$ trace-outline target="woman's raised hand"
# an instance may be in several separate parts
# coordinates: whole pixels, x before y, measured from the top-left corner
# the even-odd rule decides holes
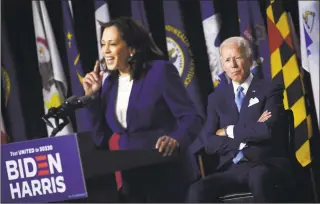
[[[96,61],[96,63],[92,72],[86,74],[84,78],[83,79],[83,86],[85,93],[86,96],[92,95],[96,93],[101,87],[102,86],[103,74],[104,72],[99,70],[101,69],[99,68],[100,64],[99,61]]]

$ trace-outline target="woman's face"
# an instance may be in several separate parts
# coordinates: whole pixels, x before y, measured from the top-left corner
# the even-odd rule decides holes
[[[130,54],[134,54],[133,49],[128,47],[126,43],[121,37],[120,33],[117,27],[115,26],[111,26],[104,29],[101,40],[101,49],[102,55],[103,55],[106,62],[107,67],[109,70],[124,69],[128,68],[129,64],[128,63],[128,59],[130,55]]]

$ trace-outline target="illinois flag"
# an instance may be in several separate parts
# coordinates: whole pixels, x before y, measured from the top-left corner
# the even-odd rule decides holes
[[[301,54],[302,66],[310,75],[312,87],[313,97],[317,115],[318,123],[318,128],[320,128],[320,120],[319,116],[320,112],[319,105],[320,101],[319,100],[319,70],[320,68],[319,59],[319,8],[320,4],[319,1],[298,1],[299,9],[299,13],[300,35],[300,44]]]
[[[312,126],[311,115],[307,111],[306,97],[300,70],[298,65],[297,56],[294,49],[291,31],[287,13],[282,8],[282,2],[280,1],[270,0],[266,9],[269,40],[271,72],[272,81],[276,83],[281,83],[285,86],[284,95],[284,108],[293,110],[294,118],[295,136],[296,156],[298,161],[303,167],[308,165],[311,161],[310,145],[309,140],[312,135]]]
[[[33,17],[35,32],[38,61],[39,65],[39,70],[42,80],[42,89],[44,104],[45,114],[52,107],[57,107],[61,105],[67,95],[67,85],[62,66],[58,50],[51,25],[46,7],[44,1],[32,1],[32,5]],[[62,129],[57,135],[65,135],[73,132],[72,127],[70,123]],[[47,130],[49,135],[51,135],[52,129],[51,127],[47,126]],[[54,124],[54,121],[51,122]]]

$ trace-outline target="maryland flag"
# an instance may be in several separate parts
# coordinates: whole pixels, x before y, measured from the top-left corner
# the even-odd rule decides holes
[[[280,1],[271,0],[266,8],[269,39],[271,70],[271,76],[273,81],[283,84],[285,88],[284,95],[284,105],[286,109],[291,109],[294,115],[295,137],[296,155],[298,162],[304,167],[308,165],[311,161],[310,148],[309,140],[312,134],[311,117],[307,112],[305,91],[303,85],[302,76],[299,68],[296,54],[293,47],[287,13],[282,8],[282,2]]]

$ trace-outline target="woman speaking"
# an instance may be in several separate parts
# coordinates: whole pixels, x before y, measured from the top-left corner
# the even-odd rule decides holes
[[[169,162],[130,170],[122,171],[122,180],[123,184],[120,193],[124,202],[184,202],[189,182],[193,179],[191,175],[191,159],[186,150],[196,137],[202,126],[202,119],[199,115],[184,86],[176,68],[169,62],[165,60],[163,54],[155,44],[146,29],[128,17],[121,17],[102,25],[101,50],[104,58],[103,63],[109,75],[103,82],[103,73],[100,69],[99,61],[97,61],[93,71],[87,74],[83,80],[85,95],[93,98],[88,107],[94,128],[93,137],[95,144],[99,146],[107,146],[110,138],[114,132],[120,135],[119,144],[120,150],[137,149],[157,149],[164,156],[170,156],[175,150],[180,152],[179,159]]]

